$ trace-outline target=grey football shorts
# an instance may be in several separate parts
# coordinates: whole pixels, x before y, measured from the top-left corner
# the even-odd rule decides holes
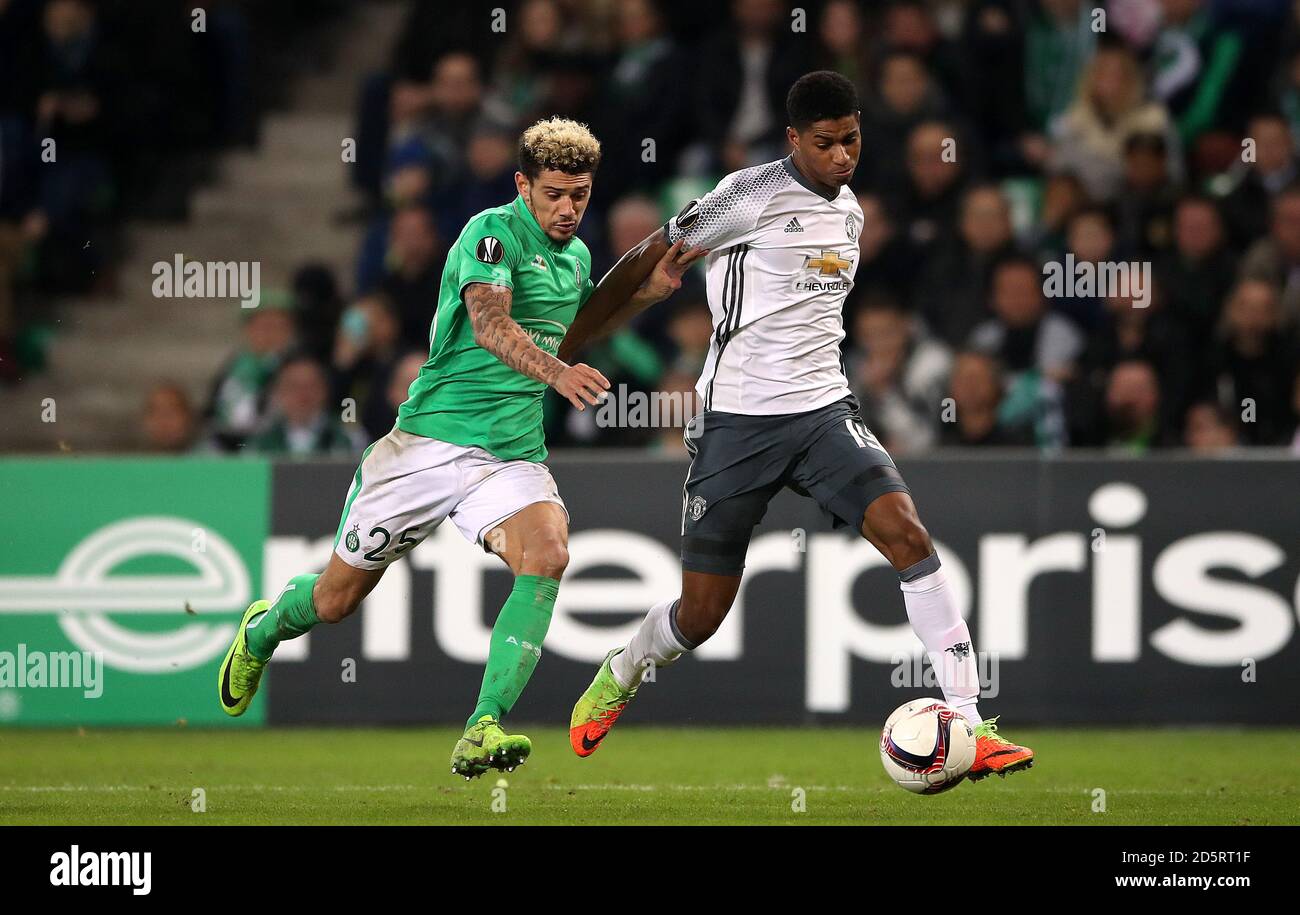
[[[682,524],[682,566],[687,570],[727,575],[741,575],[752,531],[765,515],[769,501],[784,487],[814,499],[832,520],[834,526],[860,528],[867,506],[886,492],[910,492],[889,455],[862,422],[855,399],[849,397],[805,414],[745,415],[705,410],[686,427],[685,438],[692,460],[684,488]]]

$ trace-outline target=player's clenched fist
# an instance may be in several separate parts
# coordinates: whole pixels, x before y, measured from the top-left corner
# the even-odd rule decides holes
[[[585,402],[594,405],[602,400],[605,392],[609,389],[610,383],[600,372],[588,365],[579,363],[568,367],[558,375],[552,384],[553,388],[564,397],[580,411],[585,411]]]

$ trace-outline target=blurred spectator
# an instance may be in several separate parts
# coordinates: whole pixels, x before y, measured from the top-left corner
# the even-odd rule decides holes
[[[1186,329],[1191,353],[1206,353],[1219,316],[1220,308],[1234,281],[1235,259],[1227,244],[1226,232],[1221,214],[1213,200],[1206,197],[1192,195],[1181,198],[1174,211],[1174,247],[1157,264],[1158,283],[1164,291],[1169,313]]]
[[[918,261],[932,253],[936,245],[947,237],[956,221],[962,191],[963,159],[955,154],[957,143],[953,129],[946,123],[927,121],[914,128],[907,139],[907,177],[899,186],[886,190],[889,208],[902,237],[911,250],[910,257]]]
[[[332,402],[349,404],[352,416],[359,420],[371,439],[380,437],[391,428],[393,419],[388,406],[388,383],[403,352],[400,322],[390,302],[381,294],[374,294],[358,301],[347,309],[339,325],[331,363]]]
[[[1187,409],[1183,444],[1194,451],[1205,453],[1221,452],[1235,448],[1238,444],[1236,429],[1231,419],[1218,404],[1207,401],[1192,405]]]
[[[1155,67],[1152,84],[1153,96],[1166,106],[1175,120],[1181,142],[1187,149],[1205,131],[1219,124],[1221,108],[1243,50],[1243,39],[1233,30],[1213,21],[1211,12],[1204,0],[1162,0],[1163,23],[1155,40],[1152,56]]]
[[[895,224],[878,194],[858,194],[857,200],[863,212],[864,222],[858,237],[860,256],[854,279],[854,295],[862,293],[881,292],[905,302],[909,299],[915,272],[909,257],[909,248],[899,236]]]
[[[670,303],[667,331],[673,348],[670,358],[670,363],[674,371],[692,374],[697,378],[702,374],[713,334],[712,318],[707,303],[701,299],[683,296]]]
[[[343,422],[336,411],[329,406],[329,387],[325,368],[309,355],[297,354],[285,360],[276,374],[271,397],[271,410],[266,425],[250,442],[250,447],[261,454],[301,457],[335,454],[350,454],[360,451],[365,444],[355,426]]]
[[[1073,100],[1078,72],[1091,53],[1095,38],[1089,18],[1090,5],[1078,2],[1042,4],[988,0],[975,0],[965,5],[960,42],[966,58],[962,76],[962,89],[952,96],[972,122],[981,146],[986,149],[996,176],[1038,171],[1050,150],[1044,135],[1049,122]]]
[[[1066,235],[1068,226],[1075,215],[1090,203],[1080,180],[1073,174],[1059,173],[1048,176],[1045,180],[1039,220],[1032,230],[1031,240],[1033,247],[1042,259],[1055,259],[1064,255],[1067,245]]]
[[[784,101],[789,88],[808,68],[809,52],[792,36],[784,3],[778,0],[731,0],[731,20],[718,22],[713,36],[705,41],[697,54],[697,130],[717,158],[721,171],[727,172],[777,158],[786,152]]]
[[[1025,102],[1025,126],[1028,132],[1027,140],[1045,133],[1054,120],[1075,103],[1081,78],[1093,54],[1097,36],[1093,26],[1094,3],[1083,0],[1038,0],[1029,4],[1032,10],[1024,35],[1024,58],[1023,91]],[[1041,154],[1031,152],[1026,156],[1031,162],[1042,163]]]
[[[1067,253],[1073,254],[1076,271],[1080,265],[1091,265],[1101,275],[1099,268],[1102,264],[1116,260],[1116,237],[1109,213],[1103,207],[1087,206],[1077,211],[1068,222],[1066,238]],[[1052,306],[1054,310],[1066,316],[1080,329],[1087,331],[1095,327],[1103,314],[1103,290],[1097,289],[1093,295],[1068,294],[1053,299]]]
[[[935,77],[946,94],[955,95],[963,90],[960,56],[957,48],[941,32],[931,10],[931,5],[919,0],[893,0],[882,9],[879,39],[885,53],[902,52],[916,56],[923,68]]]
[[[1033,427],[1035,441],[1046,447],[1057,447],[1065,443],[1067,421],[1064,413],[1062,384],[1070,379],[1083,343],[1081,333],[1067,318],[1047,310],[1038,269],[1032,261],[1016,257],[1000,263],[993,272],[991,301],[994,318],[977,326],[970,338],[970,347],[995,356],[1008,372],[1006,398],[999,413],[1003,421],[1013,426]]]
[[[443,238],[455,239],[466,223],[476,214],[486,209],[503,205],[513,199],[517,193],[515,182],[517,131],[504,125],[485,120],[473,128],[466,152],[466,171],[463,179],[437,196],[438,227]],[[412,193],[405,198],[413,202],[419,199]],[[602,180],[604,175],[602,160]]]
[[[1070,172],[1078,176],[1092,199],[1099,202],[1111,202],[1122,187],[1124,145],[1131,135],[1136,133],[1166,135],[1173,173],[1177,166],[1172,130],[1166,111],[1158,102],[1148,101],[1140,67],[1132,52],[1124,46],[1111,45],[1098,48],[1080,83],[1076,101],[1052,126],[1051,166],[1053,170]]]
[[[1273,199],[1296,180],[1298,172],[1293,141],[1284,119],[1279,115],[1267,113],[1252,117],[1247,126],[1247,139],[1253,142],[1253,146],[1243,151],[1241,158],[1226,180],[1232,185],[1222,203],[1235,244],[1242,246],[1268,231],[1271,207]],[[1247,155],[1253,151],[1253,159]]]
[[[295,343],[291,302],[285,294],[269,290],[264,292],[259,307],[244,312],[243,341],[240,347],[219,371],[212,384],[209,399],[204,415],[214,446],[222,450],[233,450],[241,447],[259,425],[268,399],[270,385],[283,357]]]
[[[190,451],[195,443],[197,432],[197,419],[188,395],[182,387],[172,382],[164,382],[154,386],[147,394],[141,418],[141,443],[145,451],[169,454],[180,454]]]
[[[1253,445],[1279,444],[1288,431],[1296,358],[1294,342],[1283,334],[1277,289],[1264,281],[1245,279],[1236,286],[1229,298],[1206,375],[1211,383],[1210,393],[1224,409],[1242,418],[1237,429],[1242,440]]]
[[[26,45],[17,72],[21,87],[17,92],[31,120],[33,136],[54,141],[57,154],[51,161],[44,161],[37,173],[43,255],[47,263],[43,279],[61,291],[83,291],[90,286],[91,270],[98,265],[98,248],[85,246],[87,229],[98,225],[108,213],[114,188],[108,155],[122,140],[116,133],[124,124],[115,107],[124,99],[119,77],[127,70],[119,53],[107,40],[95,6],[87,0],[49,0],[44,7],[41,39]]]
[[[355,273],[355,288],[358,294],[364,294],[374,289],[383,277],[394,215],[398,211],[414,207],[429,207],[433,196],[433,182],[430,157],[419,143],[408,143],[403,148],[393,151],[388,160],[388,169],[383,180],[383,198],[381,207],[374,214],[363,238]],[[464,223],[453,225],[448,231],[444,217],[442,230],[456,233],[447,237],[456,238]],[[456,193],[454,188],[445,192],[449,198]]]
[[[507,30],[505,44],[495,63],[492,89],[493,95],[510,110],[519,113],[522,121],[529,122],[542,114],[538,109],[545,92],[549,69],[558,53],[574,50],[574,32],[568,29],[559,4],[553,0],[525,0],[516,11],[518,26]]]
[[[430,81],[426,84],[399,83],[392,91],[393,148],[400,148],[404,142],[416,142],[428,153],[434,190],[446,189],[460,179],[464,170],[464,157],[472,129],[482,108],[484,92],[479,62],[471,53],[451,50],[436,61]]]
[[[1163,0],[1112,0],[1107,5],[1108,27],[1123,38],[1134,50],[1143,51],[1149,49],[1160,29],[1163,14],[1162,10]]]
[[[328,360],[333,349],[335,330],[343,310],[342,301],[332,269],[324,264],[308,264],[296,270],[292,282],[292,292],[298,338],[301,348],[320,360]]]
[[[1282,314],[1285,321],[1293,326],[1300,325],[1300,183],[1278,194],[1272,203],[1270,233],[1251,246],[1242,260],[1241,273],[1243,278],[1268,283],[1281,291]]]
[[[976,327],[970,338],[971,347],[997,357],[1010,373],[1035,372],[1048,379],[1062,381],[1068,379],[1083,345],[1083,337],[1072,322],[1048,309],[1043,295],[1041,275],[1034,262],[1013,256],[998,264],[992,273],[991,304],[994,317]]]
[[[905,179],[907,172],[907,147],[909,134],[922,122],[942,120],[950,114],[941,92],[934,83],[921,58],[909,52],[899,50],[888,53],[879,64],[877,90],[864,96],[865,107],[862,113],[862,155],[853,182],[855,187],[882,189],[896,186]]]
[[[1123,184],[1116,206],[1116,227],[1120,246],[1133,257],[1150,258],[1168,249],[1172,242],[1172,214],[1178,195],[1178,188],[1169,173],[1169,158],[1166,139],[1163,135],[1135,133],[1126,140],[1124,149]]]
[[[868,98],[871,83],[869,43],[866,39],[864,15],[860,5],[852,0],[829,0],[823,8],[817,24],[818,47],[813,65],[816,69],[831,69],[855,83],[860,99]]]
[[[448,51],[473,46],[477,32],[482,28],[482,11],[466,5],[448,5],[442,0],[410,0],[406,20],[400,29],[392,55],[391,71],[398,82],[418,83],[426,79],[435,61]]]
[[[992,185],[979,185],[968,191],[962,201],[957,236],[940,242],[933,256],[925,261],[915,282],[915,306],[936,336],[954,347],[963,344],[977,325],[991,316],[985,298],[993,268],[998,262],[1015,253],[1008,203],[999,189]]]
[[[1004,381],[998,361],[988,354],[972,351],[964,351],[955,356],[948,388],[952,403],[950,411],[946,405],[942,411],[939,444],[946,446],[1026,446],[1034,443],[1031,431],[1024,426],[1011,426],[1004,424],[1001,418],[1001,405],[1004,393]]]
[[[661,11],[653,0],[625,0],[617,4],[617,49],[600,97],[600,115],[593,125],[603,142],[599,182],[601,195],[613,200],[636,186],[645,187],[672,177],[682,152],[694,138],[688,94],[680,90],[681,75],[688,70],[689,61],[666,30]],[[653,157],[646,156],[646,139],[654,140]]]
[[[1186,327],[1165,309],[1165,296],[1153,294],[1147,307],[1137,307],[1131,296],[1116,295],[1105,298],[1102,318],[1091,332],[1079,362],[1079,371],[1067,390],[1071,445],[1090,446],[1105,445],[1106,426],[1101,420],[1112,367],[1125,361],[1140,361],[1153,367],[1161,381],[1160,426],[1166,430],[1176,430],[1180,424],[1196,366],[1188,360],[1188,354],[1204,352],[1191,347]]]
[[[947,346],[924,337],[913,318],[895,301],[880,297],[868,300],[853,319],[851,347],[846,362],[850,385],[859,400],[864,420],[890,451],[902,453],[921,450],[934,444],[940,401],[945,391],[952,360]]]
[[[436,313],[443,262],[444,250],[436,229],[432,213],[425,207],[411,206],[395,212],[390,226],[385,271],[376,288],[384,294],[392,304],[400,319],[402,341],[412,345],[427,345],[431,326]]]
[[[1105,405],[1105,444],[1109,447],[1137,453],[1170,444],[1168,433],[1162,424],[1160,408],[1161,396],[1160,383],[1155,370],[1148,362],[1134,359],[1121,362],[1111,372],[1106,386]]]
[[[664,223],[659,207],[652,198],[644,194],[634,194],[618,199],[608,211],[608,242],[609,251],[594,268],[595,273],[602,275],[624,254],[660,228]]]

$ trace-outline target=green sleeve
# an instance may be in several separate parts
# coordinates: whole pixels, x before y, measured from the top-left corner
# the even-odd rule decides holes
[[[1229,32],[1221,35],[1215,40],[1208,64],[1203,74],[1191,103],[1179,119],[1177,127],[1184,144],[1188,144],[1207,129],[1213,126],[1224,93],[1237,65],[1242,49],[1242,40],[1236,32]]]
[[[504,220],[493,212],[477,217],[466,226],[450,256],[457,258],[460,291],[469,283],[483,283],[503,286],[513,289],[512,273],[523,260],[522,246]]]
[[[592,276],[592,262],[590,252],[585,243],[581,243],[581,247],[578,251],[577,255],[582,275],[582,280],[578,307],[579,311],[585,305],[595,290],[595,283]]]

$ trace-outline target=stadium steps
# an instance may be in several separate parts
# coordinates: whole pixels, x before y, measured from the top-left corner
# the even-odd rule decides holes
[[[189,222],[182,225],[135,222],[126,227],[128,257],[115,269],[116,293],[112,298],[75,298],[58,303],[57,333],[50,345],[48,370],[16,388],[0,388],[0,452],[99,452],[129,450],[139,446],[139,413],[147,390],[160,379],[175,380],[189,391],[197,409],[201,407],[215,372],[238,344],[242,311],[237,299],[159,299],[152,296],[153,264],[183,254],[188,261],[260,261],[262,290],[287,287],[295,269],[309,262],[331,266],[345,295],[350,289],[352,268],[360,237],[358,228],[340,223],[338,215],[356,206],[340,156],[342,138],[351,135],[354,104],[361,75],[379,67],[401,23],[403,6],[395,3],[370,4],[339,25],[335,48],[319,69],[300,78],[287,111],[270,113],[264,120],[258,149],[227,152],[217,163],[215,181],[194,194]],[[54,400],[56,422],[41,421],[47,397]]]

